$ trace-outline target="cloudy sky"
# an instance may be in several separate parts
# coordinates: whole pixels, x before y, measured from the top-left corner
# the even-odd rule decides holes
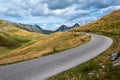
[[[42,28],[47,29],[54,30],[60,25],[65,23],[69,25],[75,23],[75,22],[79,22],[81,24],[86,23],[90,21],[93,21],[99,18],[104,15],[109,13],[114,10],[120,9],[120,1],[118,0],[0,0],[0,19],[10,20],[11,21],[23,23],[30,24],[39,24]]]

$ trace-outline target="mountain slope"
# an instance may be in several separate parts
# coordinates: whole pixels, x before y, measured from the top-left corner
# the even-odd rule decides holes
[[[62,25],[54,32],[63,32],[69,30],[73,28],[81,26],[77,23],[76,23],[71,27],[67,27],[66,25]]]
[[[9,53],[8,51],[11,51],[28,43],[32,41],[42,37],[45,36],[46,36],[46,35],[30,32],[27,31],[16,27],[16,26],[8,24],[6,21],[2,20],[0,20],[0,54]]]
[[[68,49],[78,46],[89,41],[90,39],[90,37],[84,34],[73,33],[69,32],[60,32],[48,35],[43,34],[39,33],[34,33],[38,30],[35,29],[39,28],[40,30],[40,27],[36,25],[34,27],[32,26],[26,27],[26,25],[19,27],[17,23],[17,26],[15,22],[15,24],[7,22],[3,20],[0,20],[0,64],[5,64],[12,63],[16,62],[30,59],[38,57],[43,56],[54,53]],[[29,32],[29,30],[23,29],[21,29],[22,27],[27,28],[34,31],[35,32]]]
[[[119,80],[120,78],[120,65],[116,66],[117,67],[113,67],[113,63],[110,58],[111,53],[114,51],[119,51],[119,55],[120,53],[120,10],[116,10],[109,14],[104,16],[100,19],[94,22],[88,24],[84,26],[77,28],[75,28],[69,31],[75,32],[73,31],[78,32],[88,32],[104,35],[109,37],[113,39],[114,41],[111,47],[106,51],[102,54],[95,58],[81,65],[78,65],[78,66],[74,68],[57,75],[49,79],[50,80],[73,80],[71,79],[78,80]],[[118,64],[120,64],[119,62]]]
[[[26,24],[16,23],[8,21],[6,21],[7,24],[15,26],[24,30],[30,31],[31,32],[35,32],[45,34],[49,34],[53,33],[53,31],[47,30],[42,29],[40,26],[36,25],[30,25]]]
[[[67,25],[62,25],[54,32],[62,32],[70,29],[68,28],[70,27],[65,26]]]
[[[77,23],[76,22],[73,26],[69,27],[65,26],[67,25],[62,25],[56,30],[55,31],[47,30],[42,29],[40,26],[36,25],[31,25],[19,23],[17,23],[9,21],[0,20],[1,24],[0,22],[1,25],[0,26],[4,27],[12,25],[10,26],[16,26],[18,28],[32,32],[35,32],[45,34],[51,34],[57,32],[63,32],[69,30],[73,28],[81,26]]]
[[[18,42],[11,36],[9,34],[2,31],[0,31],[0,46],[7,46],[11,47],[12,46],[17,46],[18,44]]]
[[[115,34],[120,33],[120,10],[116,10],[118,11],[115,11],[105,16],[104,16],[100,19],[92,23],[90,23],[86,25],[79,28],[73,30],[82,31],[97,31],[109,33],[114,33]]]
[[[76,23],[71,27],[74,28],[79,27],[81,26],[77,23]]]
[[[46,36],[41,38],[35,39],[37,40],[32,40],[28,42],[20,47],[12,51],[7,54],[4,54],[0,55],[0,64],[6,64],[20,61],[25,60],[26,60],[38,57],[43,56],[50,54],[51,54],[62,51],[68,49],[78,46],[89,41],[90,39],[90,37],[86,36],[88,35],[75,33],[67,32],[58,32],[60,33],[55,33],[48,36]]]

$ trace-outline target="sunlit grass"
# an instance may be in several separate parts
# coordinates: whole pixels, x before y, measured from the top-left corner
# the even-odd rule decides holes
[[[118,11],[115,11],[106,16],[105,16],[102,18],[92,23],[90,23],[86,25],[79,28],[73,29],[70,31],[75,32],[73,31],[78,32],[82,31],[84,32],[88,32],[104,35],[109,37],[113,39],[114,40],[112,45],[107,51],[103,52],[104,53],[100,55],[93,59],[74,68],[59,74],[47,80],[119,80],[120,78],[120,66],[114,67],[113,68],[112,63],[109,57],[113,50],[114,51],[119,51],[120,53],[120,17],[119,13],[120,15],[120,10],[116,10]]]
[[[0,64],[7,64],[21,61],[30,59],[47,55],[55,53],[69,49],[76,47],[80,45],[89,41],[90,39],[90,37],[84,34],[82,34],[74,32],[60,32],[49,35],[40,34],[40,33],[29,32],[16,27],[17,26],[10,25],[7,23],[4,22],[6,21],[1,20],[0,23],[0,41],[1,46],[0,51]]]
[[[86,36],[88,35],[76,33],[66,32],[57,32],[59,33],[52,34],[48,36],[46,36],[39,38],[36,40],[35,39],[28,42],[24,44],[20,47],[14,50],[7,54],[1,55],[0,56],[0,64],[6,64],[20,61],[34,58],[47,55],[49,54],[58,52],[66,50],[71,48],[76,47],[80,45],[89,41],[90,39],[90,37]]]

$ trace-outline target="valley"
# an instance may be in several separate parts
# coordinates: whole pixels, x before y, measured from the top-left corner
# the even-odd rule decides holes
[[[31,59],[55,53],[69,49],[76,47],[89,41],[90,39],[90,37],[84,34],[80,34],[75,32],[57,32],[49,35],[40,33],[30,32],[23,29],[19,28],[14,25],[10,24],[3,20],[1,20],[0,23],[0,63],[1,65],[5,64],[9,64],[22,61]]]
[[[65,27],[65,25],[63,25],[61,26],[64,32],[61,32],[61,30],[57,30],[59,31],[54,33],[47,35],[49,34],[44,34],[40,32],[26,30],[25,28],[18,27],[18,25],[14,24],[14,25],[3,20],[0,20],[0,64],[1,66],[15,63],[32,59],[47,56],[53,54],[73,48],[74,48],[83,44],[87,43],[91,41],[91,37],[83,33],[93,33],[102,35],[110,37],[112,40],[113,38],[113,43],[111,47],[101,54],[95,58],[94,58],[87,62],[77,66],[76,67],[69,70],[56,75],[48,79],[49,80],[70,80],[74,79],[78,80],[82,79],[83,80],[107,80],[105,79],[112,80],[119,80],[119,75],[115,75],[118,74],[119,74],[120,67],[118,66],[114,67],[112,66],[112,62],[110,61],[109,56],[112,52],[112,51],[116,51],[120,52],[120,43],[119,45],[120,39],[120,18],[119,13],[120,15],[120,10],[116,10],[118,11],[113,11],[113,12],[101,18],[94,22],[87,24],[84,26],[72,28],[70,30]],[[82,34],[80,33],[83,32]],[[65,32],[64,30],[65,28]]]

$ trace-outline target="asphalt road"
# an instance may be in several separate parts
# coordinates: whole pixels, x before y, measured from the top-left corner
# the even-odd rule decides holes
[[[93,34],[88,34],[92,36],[92,40],[89,42],[81,46],[79,46],[79,47],[64,51],[65,52],[60,52],[56,54],[43,57],[31,60],[18,63],[6,66],[1,66],[0,69],[0,80],[43,80],[55,75],[56,74],[57,74],[61,72],[69,69],[75,67],[75,66],[87,61],[90,60],[90,59],[95,57],[104,51],[112,44],[112,40],[109,38],[104,36]]]

